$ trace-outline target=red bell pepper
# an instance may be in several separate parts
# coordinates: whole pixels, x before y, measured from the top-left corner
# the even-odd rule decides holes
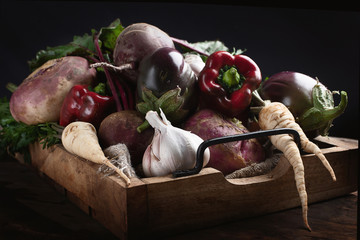
[[[224,51],[218,51],[209,56],[203,69],[200,73],[198,79],[202,102],[202,106],[205,107],[211,108],[229,117],[238,117],[245,112],[250,104],[252,96],[252,91],[258,88],[261,82],[261,73],[259,68],[253,60],[244,55],[232,55],[231,53]]]
[[[65,98],[63,102],[60,114],[60,121],[59,123],[61,126],[65,126],[72,122],[77,121],[83,121],[88,122],[92,124],[97,128],[98,128],[102,120],[109,114],[115,110],[115,101],[113,97],[109,96],[103,96],[95,92],[88,90],[88,86],[80,85],[75,85],[69,92]]]

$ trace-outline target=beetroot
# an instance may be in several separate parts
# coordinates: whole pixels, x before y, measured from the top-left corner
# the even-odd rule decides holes
[[[79,84],[90,85],[96,77],[96,69],[89,69],[88,61],[85,58],[73,56],[69,56],[57,59],[50,60],[37,69],[24,80],[18,87],[12,95],[10,101],[10,110],[12,115],[16,121],[20,121],[26,124],[31,125],[48,122],[55,122],[59,120],[61,107],[64,99],[72,87]]]
[[[245,140],[215,145],[209,147],[210,151],[210,160],[207,166],[212,167],[220,171],[225,175],[239,169],[265,160],[265,152],[261,144],[255,139]],[[225,118],[212,110],[204,109],[196,113],[188,119],[184,125],[184,129],[188,130],[205,140],[213,138],[239,134],[249,132],[241,123],[241,122],[235,119]]]
[[[140,113],[136,111],[132,110],[123,110],[125,111],[116,112],[109,115],[102,121],[99,128],[98,133],[99,140],[102,148],[106,148],[110,146],[122,143],[126,145],[129,151],[131,157],[131,161],[134,166],[141,163],[143,155],[147,147],[151,142],[154,131],[151,127],[139,133],[136,128],[145,121]]]
[[[113,58],[115,65],[119,66],[124,64],[131,63],[135,66],[133,69],[129,69],[122,71],[123,75],[129,79],[132,83],[136,84],[138,74],[137,69],[140,62],[144,57],[152,53],[156,50],[160,48],[165,47],[175,48],[172,39],[164,32],[158,28],[152,25],[144,23],[135,23],[125,28],[119,35],[117,39],[113,54]]]

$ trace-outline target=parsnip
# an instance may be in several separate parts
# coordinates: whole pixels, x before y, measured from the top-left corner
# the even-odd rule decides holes
[[[98,139],[95,128],[92,124],[85,122],[78,121],[68,124],[63,131],[62,136],[62,143],[65,149],[69,152],[92,162],[99,164],[104,164],[115,170],[126,183],[128,186],[131,182],[130,179],[119,169],[112,164],[105,156],[99,144]]]
[[[318,147],[308,139],[301,128],[296,122],[292,114],[285,105],[279,102],[274,102],[270,103],[267,103],[262,109],[259,114],[259,125],[261,129],[266,130],[281,128],[291,128],[295,130],[300,134],[301,146],[304,151],[314,153],[322,162],[329,172],[334,181],[336,181],[335,173],[327,160]],[[269,137],[274,146],[279,150],[282,151],[292,166],[294,170],[296,186],[300,197],[303,214],[303,219],[306,227],[311,231],[311,229],[308,223],[307,215],[308,209],[304,173],[304,167],[300,152],[292,136],[285,134],[280,135],[274,135]]]

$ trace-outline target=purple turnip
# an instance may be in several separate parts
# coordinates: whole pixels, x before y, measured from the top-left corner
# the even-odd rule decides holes
[[[162,47],[166,47],[175,48],[174,44],[172,40],[165,32],[154,26],[146,23],[135,23],[125,28],[118,36],[114,50],[113,55],[114,64],[118,66],[129,63],[133,64],[135,68],[125,70],[122,72],[124,76],[128,78],[131,83],[136,84],[138,74],[137,69],[140,62],[145,56],[153,53],[157,49]]]
[[[71,56],[50,60],[37,69],[24,80],[13,93],[10,99],[10,110],[12,115],[16,121],[20,121],[26,124],[31,125],[48,122],[58,121],[60,116],[60,110],[64,99],[72,87],[79,84],[91,85],[96,76],[96,69],[89,69],[89,63],[85,58],[72,56]]]
[[[265,160],[265,151],[260,143],[255,139],[245,140],[215,145],[209,147],[210,151],[210,160],[207,166],[217,169],[225,175],[239,169],[250,165],[254,163],[258,163]],[[226,118],[211,110],[207,109],[203,109],[196,113],[187,120],[184,125],[184,129],[190,131],[205,140],[220,137],[245,133],[249,132],[241,123],[241,122],[235,119]]]

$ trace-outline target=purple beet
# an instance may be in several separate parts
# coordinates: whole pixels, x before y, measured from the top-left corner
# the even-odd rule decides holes
[[[210,160],[207,166],[212,167],[220,171],[225,175],[239,169],[250,165],[254,163],[258,163],[265,160],[265,152],[261,144],[255,139],[251,139],[247,140],[214,145],[209,147],[210,151]],[[187,120],[184,126],[184,129],[188,130],[206,140],[213,138],[239,134],[250,132],[238,120],[224,117],[213,111],[208,109],[203,109],[196,113]]]

